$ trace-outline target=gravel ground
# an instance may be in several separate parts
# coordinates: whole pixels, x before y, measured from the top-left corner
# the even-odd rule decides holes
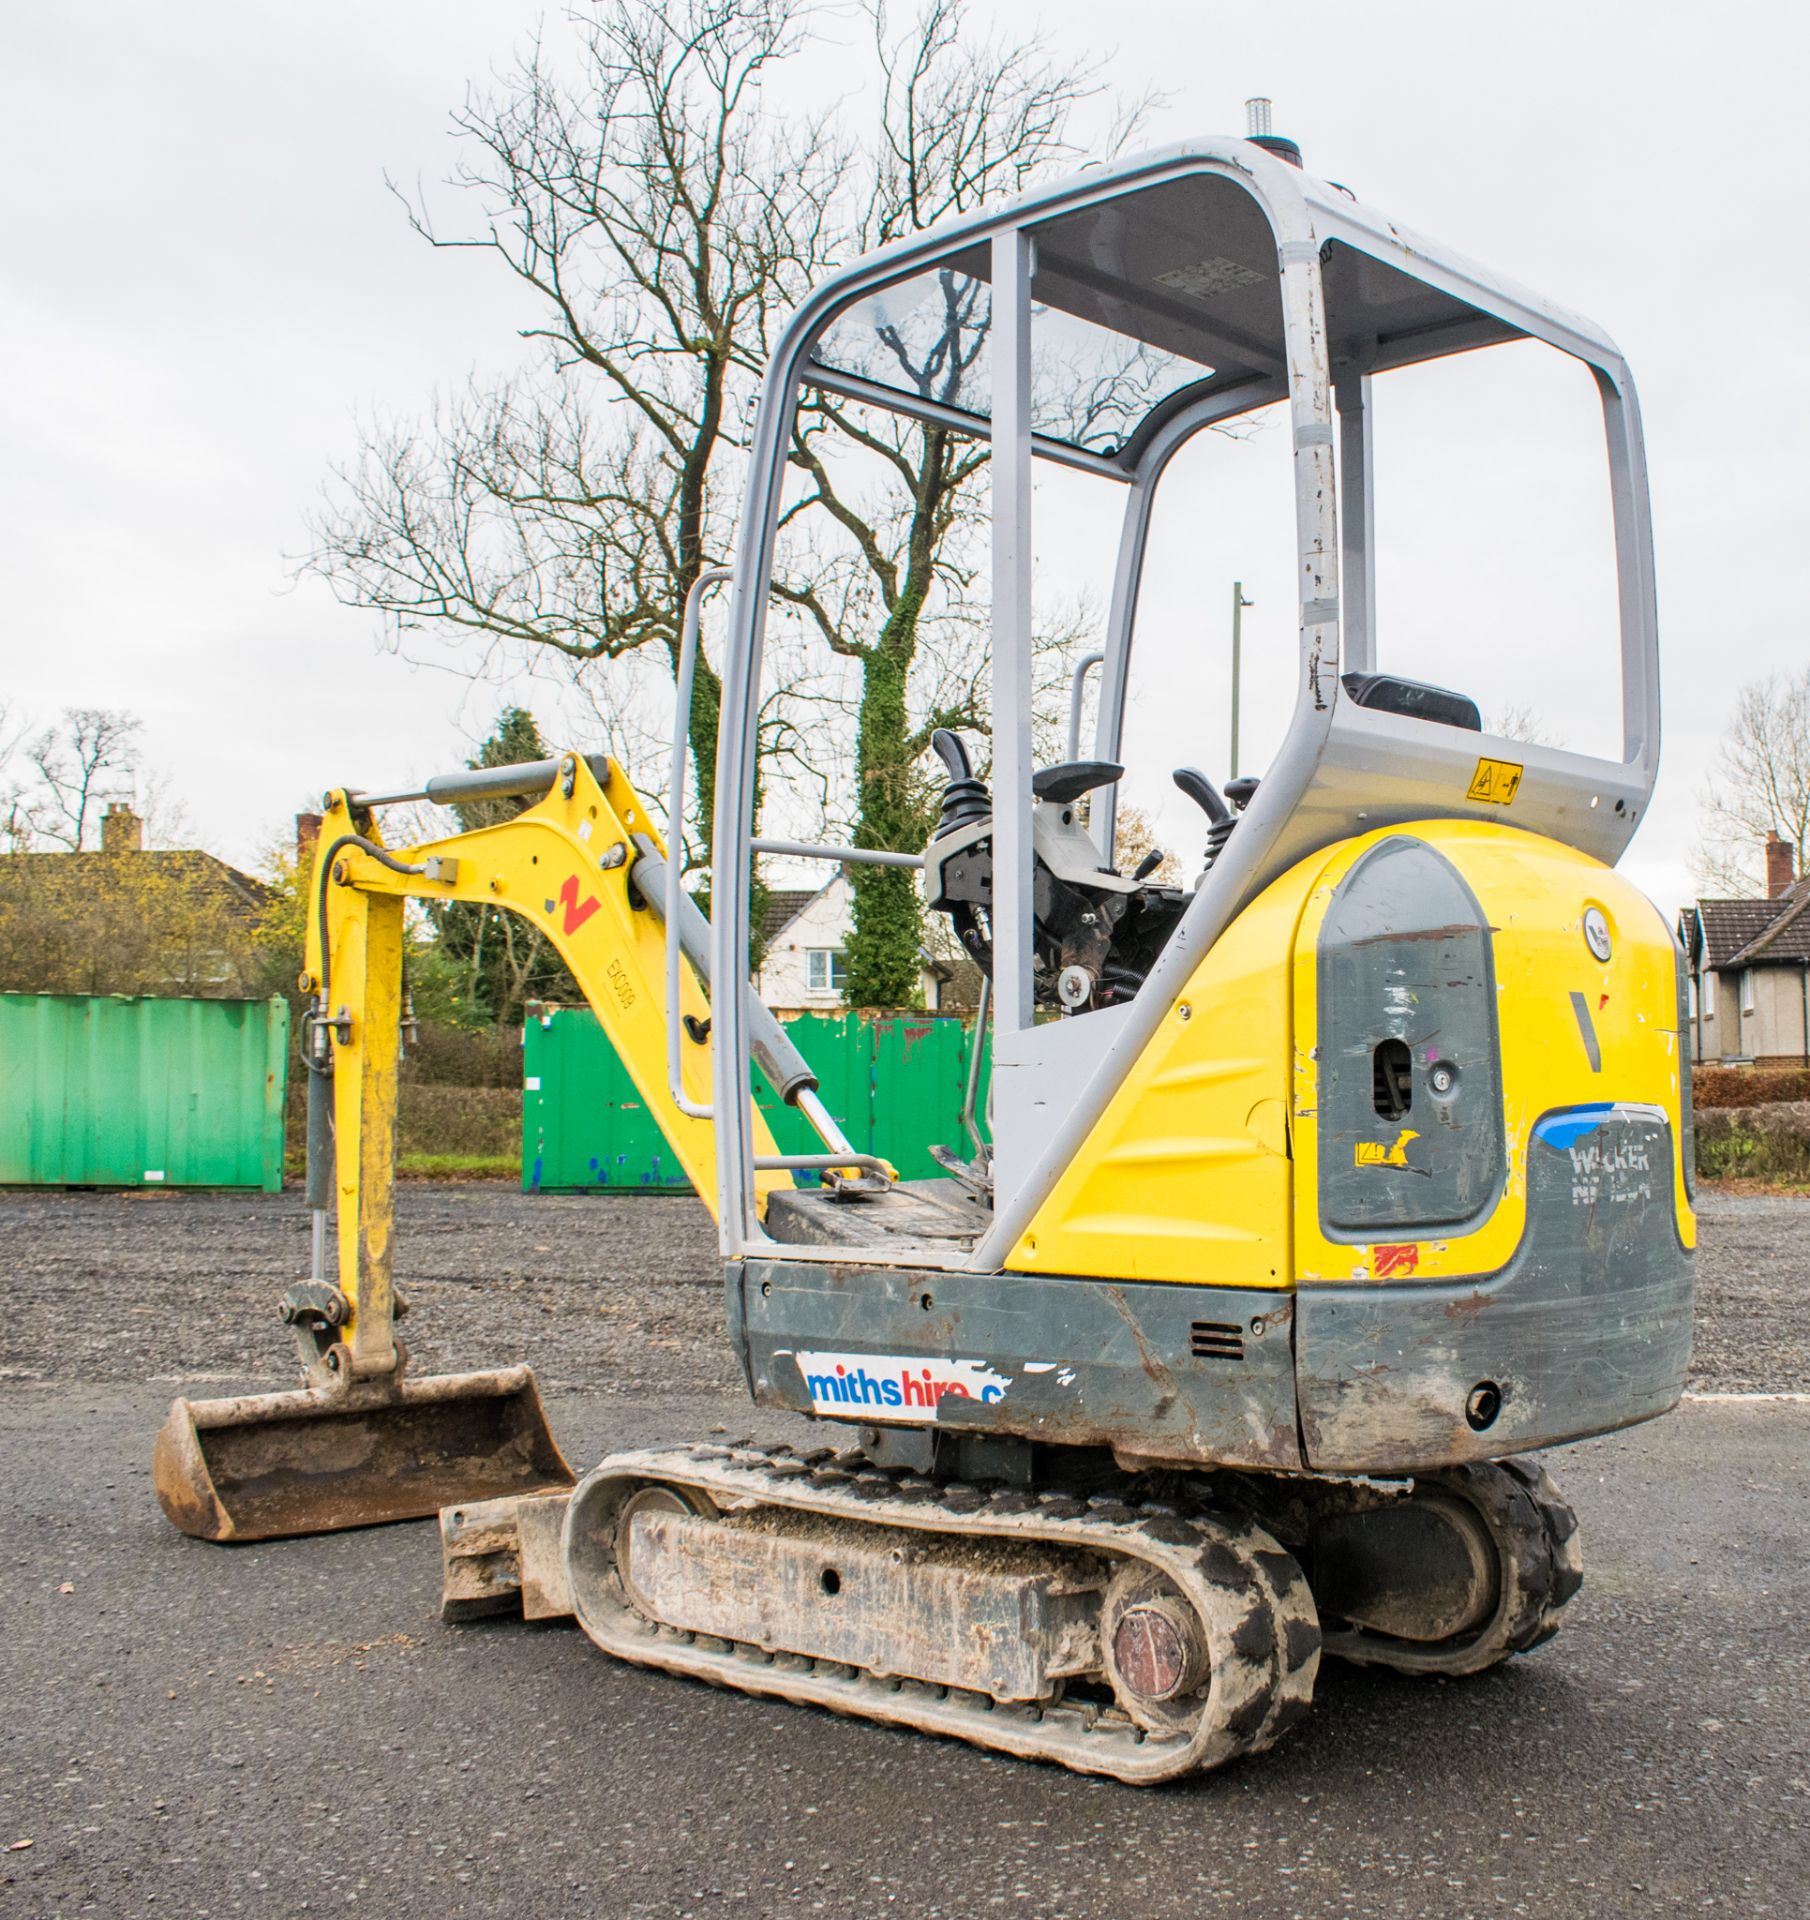
[[[417,1374],[527,1359],[549,1390],[613,1395],[739,1393],[742,1384],[721,1332],[720,1276],[711,1221],[690,1197],[613,1194],[532,1197],[500,1185],[404,1185],[399,1192],[398,1282],[415,1311],[404,1327]],[[0,1317],[0,1379],[77,1381],[290,1384],[294,1373],[290,1342],[274,1317],[280,1290],[307,1270],[308,1220],[300,1196],[14,1192],[0,1193],[0,1243],[6,1247],[6,1313]],[[1701,1196],[1696,1341],[1691,1387],[1711,1391],[1810,1390],[1810,1200],[1707,1193]]]
[[[548,1389],[619,1394],[741,1391],[741,1377],[722,1335],[721,1277],[712,1221],[690,1197],[650,1195],[528,1196],[502,1184],[404,1184],[398,1191],[397,1282],[412,1310],[402,1325],[414,1375],[527,1361]],[[274,1313],[281,1291],[308,1271],[309,1218],[300,1194],[0,1193],[0,1243],[6,1247],[7,1312],[0,1320],[0,1373],[15,1379],[292,1384],[293,1344]]]
[[[229,1550],[179,1536],[150,1500],[147,1450],[170,1390],[25,1384],[0,1397],[0,1563],[9,1605],[0,1656],[0,1848],[0,1906],[5,1916],[280,1920],[377,1912],[389,1920],[811,1920],[911,1914],[926,1920],[1481,1920],[1683,1920],[1803,1920],[1810,1798],[1810,1517],[1803,1477],[1810,1406],[1774,1402],[1702,1403],[1552,1460],[1583,1519],[1587,1581],[1550,1646],[1467,1683],[1431,1683],[1326,1664],[1310,1717],[1273,1752],[1176,1787],[1139,1790],[623,1666],[568,1627],[437,1620],[438,1551],[432,1522]],[[554,1396],[553,1423],[577,1459],[746,1417],[741,1399],[585,1395]]]
[[[1698,1391],[1776,1392],[1810,1390],[1810,1198],[1702,1192],[1698,1198],[1699,1252],[1697,1271],[1697,1313],[1690,1385]]]

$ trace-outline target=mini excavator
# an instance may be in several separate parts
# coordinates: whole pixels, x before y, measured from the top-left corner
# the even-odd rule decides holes
[[[764,379],[734,571],[701,577],[685,607],[667,821],[680,820],[701,598],[730,577],[708,922],[680,886],[679,861],[620,765],[582,754],[437,778],[417,792],[334,791],[320,840],[306,964],[314,1271],[284,1297],[307,1382],[291,1394],[176,1404],[156,1446],[156,1487],[173,1522],[202,1538],[246,1540],[440,1512],[450,1610],[568,1614],[618,1659],[1135,1782],[1167,1781],[1265,1747],[1308,1712],[1322,1656],[1439,1676],[1471,1675],[1550,1638],[1582,1579],[1577,1519],[1533,1453],[1658,1416],[1679,1400],[1690,1350],[1694,1230],[1682,962],[1661,914],[1614,870],[1649,800],[1658,753],[1657,641],[1643,445],[1629,370],[1596,327],[1386,220],[1271,137],[1204,139],[1094,170],[893,245],[833,274],[789,321]],[[557,947],[720,1230],[727,1330],[754,1402],[819,1422],[821,1446],[682,1445],[616,1454],[574,1479],[525,1370],[407,1380],[390,1232],[405,903],[477,901],[519,914]],[[922,855],[762,841],[754,823],[754,747],[774,548],[795,409],[811,387],[990,445],[992,547],[990,776],[945,732],[942,814]],[[1533,339],[1585,365],[1601,398],[1618,588],[1622,753],[1604,758],[1490,734],[1471,697],[1378,668],[1370,382],[1391,370]],[[1175,776],[1209,818],[1207,869],[1185,889],[1114,862],[1126,685],[1151,507],[1180,448],[1270,406],[1290,437],[1299,597],[1292,716],[1261,780]],[[985,1150],[942,1149],[946,1178],[910,1181],[845,1137],[807,1062],[746,981],[754,866],[770,852],[911,866],[984,975],[995,1067]],[[1103,635],[1094,757],[1033,766],[1030,575],[1033,461],[1099,474],[1123,487],[1121,549]],[[506,822],[405,849],[384,844],[383,808],[421,798],[526,802]],[[1135,369],[1141,402],[1076,413],[1050,371],[1085,364]],[[820,1137],[815,1153],[780,1152],[751,1094],[755,1068]],[[337,1274],[324,1270],[328,1206],[337,1208]]]

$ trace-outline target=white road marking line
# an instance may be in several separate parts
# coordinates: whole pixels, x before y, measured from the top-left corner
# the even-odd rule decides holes
[[[1750,1402],[1810,1403],[1810,1392],[1784,1391],[1780,1392],[1685,1392],[1681,1398],[1685,1403],[1714,1404]]]

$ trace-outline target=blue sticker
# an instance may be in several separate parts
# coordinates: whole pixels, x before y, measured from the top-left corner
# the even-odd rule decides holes
[[[1616,1112],[1614,1103],[1595,1103],[1545,1117],[1534,1128],[1534,1138],[1559,1151],[1564,1151],[1594,1131]]]

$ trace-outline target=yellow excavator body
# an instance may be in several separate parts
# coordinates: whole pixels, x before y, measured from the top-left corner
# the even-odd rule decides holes
[[[1209,1273],[1225,1284],[1272,1289],[1411,1273],[1423,1280],[1494,1273],[1507,1263],[1527,1232],[1527,1166],[1534,1127],[1544,1115],[1587,1107],[1605,1094],[1670,1115],[1670,1167],[1652,1171],[1673,1209],[1680,1246],[1696,1244],[1681,1111],[1689,1068],[1679,1017],[1675,942],[1655,907],[1621,875],[1574,849],[1505,825],[1437,820],[1365,833],[1308,857],[1271,885],[1201,960],[1168,1019],[1136,1062],[1084,1150],[1065,1171],[1006,1262],[1012,1270],[1190,1283]],[[1506,1174],[1490,1205],[1456,1230],[1413,1237],[1396,1229],[1368,1242],[1326,1236],[1320,1204],[1320,1060],[1349,1037],[1320,1031],[1319,936],[1340,886],[1369,851],[1404,830],[1453,861],[1491,924],[1511,934],[1494,945]],[[1331,1147],[1387,1178],[1428,1162],[1431,1143],[1405,1117],[1392,1136]],[[1579,929],[1592,906],[1605,915],[1613,943],[1608,961],[1592,954]]]

